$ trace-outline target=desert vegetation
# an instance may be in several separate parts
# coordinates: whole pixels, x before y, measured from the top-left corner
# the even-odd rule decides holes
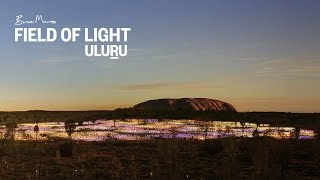
[[[0,173],[1,179],[147,179],[317,179],[320,175],[320,153],[319,130],[318,126],[319,114],[263,113],[190,112],[186,111],[170,112],[143,112],[131,109],[119,109],[114,111],[59,112],[36,111],[22,112],[0,112],[0,121],[5,130],[0,136]],[[159,118],[159,122],[166,122],[166,118],[179,119],[188,119],[193,118],[199,120],[197,132],[200,132],[201,138],[193,138],[200,134],[191,133],[189,138],[181,138],[179,127],[172,126],[167,131],[171,135],[165,138],[161,137],[155,137],[142,140],[129,140],[112,138],[112,133],[100,141],[84,141],[73,138],[78,133],[88,133],[88,129],[78,129],[86,124],[96,124],[102,119],[110,122],[110,127],[106,128],[111,132],[119,130],[122,124],[127,121],[141,127],[147,127],[149,122],[145,120],[151,117]],[[51,137],[43,138],[41,122],[63,122],[65,137]],[[244,135],[235,136],[234,128],[230,125],[220,125],[212,127],[212,120],[229,121],[240,124],[238,132]],[[300,139],[303,129],[309,127],[315,131],[314,139]],[[248,122],[254,123],[256,128],[251,132],[250,138],[246,136],[245,127]],[[21,123],[32,123],[32,133],[20,128]],[[292,125],[289,136],[284,132],[282,126]],[[266,122],[276,127],[260,131],[259,127],[264,128]],[[217,139],[210,138],[213,128],[217,135]],[[274,133],[276,128],[277,138],[270,137],[270,133]],[[135,123],[128,117],[139,118]],[[24,140],[18,139],[18,133]]]
[[[194,119],[206,121],[225,121],[244,122],[260,124],[269,124],[273,126],[278,126],[283,127],[285,126],[298,127],[306,129],[313,129],[317,130],[320,129],[320,113],[301,113],[279,112],[249,112],[209,111],[200,111],[184,110],[182,109],[174,111],[154,111],[142,110],[131,108],[120,108],[112,111],[37,111],[0,112],[0,124],[4,125],[8,123],[20,123],[55,122],[60,122],[71,121],[79,123],[86,121],[91,121],[93,122],[99,119],[109,119],[114,121],[124,119]]]
[[[320,176],[320,151],[319,140],[315,139],[310,140],[280,139],[275,139],[267,137],[243,138],[227,137],[227,138],[199,141],[201,140],[189,140],[173,138],[167,139],[156,139],[145,141],[132,141],[108,140],[101,142],[91,142],[66,140],[44,141],[17,141],[10,139],[1,139],[1,179],[7,179],[15,178],[28,179],[42,178],[47,179],[117,179],[229,179],[290,179],[315,178]]]

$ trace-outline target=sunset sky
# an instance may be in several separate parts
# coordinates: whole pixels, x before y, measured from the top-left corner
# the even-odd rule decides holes
[[[307,1],[297,0],[267,0],[263,1],[249,0],[234,1],[224,0],[219,1],[209,0],[196,1],[188,0],[175,2],[171,0],[151,1],[147,0],[91,1],[56,1],[46,2],[38,0],[30,1],[12,0],[0,2],[0,111],[41,109],[46,110],[77,110],[110,109],[121,107],[128,107],[146,100],[159,98],[204,97],[222,100],[233,104],[238,111],[279,111],[302,112],[320,112],[320,1],[314,0]],[[128,37],[129,53],[128,57],[112,60],[108,58],[88,57],[84,56],[84,43],[18,43],[14,42],[15,16],[22,14],[26,20],[33,20],[38,13],[46,19],[58,21],[56,25],[29,25],[24,27],[58,28],[71,27],[128,27],[133,28]]]

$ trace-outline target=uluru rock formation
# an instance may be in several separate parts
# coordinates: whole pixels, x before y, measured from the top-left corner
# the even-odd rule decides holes
[[[145,102],[140,103],[134,106],[133,108],[143,110],[156,110],[154,111],[161,110],[186,110],[203,111],[207,110],[216,111],[223,111],[236,112],[236,110],[231,104],[221,101],[212,99],[204,98],[183,98],[179,99],[165,99],[149,100]]]

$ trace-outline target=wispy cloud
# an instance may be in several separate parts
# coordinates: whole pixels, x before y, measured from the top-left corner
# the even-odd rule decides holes
[[[271,58],[266,57],[262,56],[263,57],[249,57],[239,58],[236,60],[243,62],[250,62],[248,63],[257,62],[262,62],[270,60]]]
[[[257,65],[256,73],[260,75],[274,75],[301,76],[320,76],[320,58],[312,58],[308,57],[310,58],[288,58],[276,59],[272,59],[265,61],[260,61]]]
[[[318,57],[306,57],[284,58],[280,58],[260,57],[249,57],[245,58],[239,58],[238,60],[242,62],[249,63],[255,69],[255,73],[261,76],[294,76],[298,77],[307,76],[312,76],[310,77],[320,76],[320,58]]]
[[[271,111],[292,112],[320,112],[320,101],[319,97],[260,97],[262,98],[256,97],[229,98],[229,97],[224,99],[232,104],[240,111]],[[276,102],[276,107],[275,105]]]
[[[68,63],[76,61],[80,61],[84,60],[85,57],[82,57],[78,55],[67,55],[65,56],[50,56],[46,58],[42,59],[39,60],[40,63],[49,64],[55,64]]]
[[[182,89],[201,88],[222,88],[219,86],[215,86],[205,82],[159,82],[157,83],[145,83],[135,84],[121,85],[117,85],[105,87],[102,86],[98,87],[98,89],[119,91],[142,91],[153,90],[158,89],[156,90],[162,89],[160,90],[167,89]]]
[[[146,54],[146,50],[142,48],[128,48],[128,57],[137,57],[144,56]]]
[[[120,90],[130,90],[128,91],[135,90],[146,90],[168,88],[190,88],[199,87],[199,82],[182,82],[178,83],[160,82],[162,83],[158,83],[140,84],[135,84],[122,86],[116,87]]]

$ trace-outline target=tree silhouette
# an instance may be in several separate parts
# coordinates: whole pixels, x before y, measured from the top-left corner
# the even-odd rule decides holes
[[[38,124],[35,125],[33,130],[36,135],[36,138],[38,138],[39,128]]]
[[[71,120],[67,120],[65,123],[65,129],[69,137],[71,137],[72,133],[75,131],[76,127],[76,122],[75,122]]]
[[[252,136],[255,137],[259,137],[259,132],[257,128],[253,131]]]
[[[299,139],[300,135],[300,128],[299,127],[295,127],[294,131],[292,133],[292,138],[297,139]]]

